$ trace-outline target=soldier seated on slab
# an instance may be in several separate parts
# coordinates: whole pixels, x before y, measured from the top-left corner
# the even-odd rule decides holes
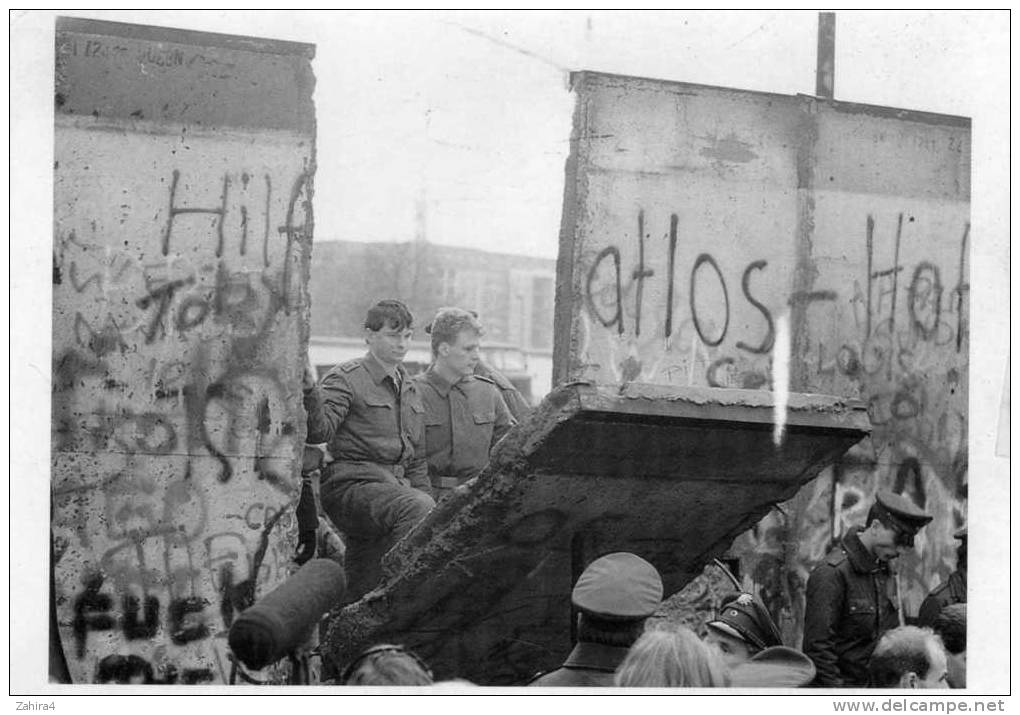
[[[596,559],[581,574],[572,591],[572,603],[579,610],[577,636],[578,642],[561,667],[536,677],[527,685],[542,687],[612,687],[615,669],[624,661],[629,649],[644,631],[646,621],[661,605],[663,586],[660,574],[650,563],[632,553],[615,552]]]
[[[915,534],[933,518],[903,496],[880,490],[868,515],[865,527],[853,527],[808,578],[806,593],[803,651],[814,663],[817,671],[815,687],[867,687],[867,660],[882,633],[900,624],[899,596],[888,562],[913,547]]]
[[[930,629],[913,626],[904,626],[889,631],[882,636],[868,662],[867,670],[871,688],[900,688],[919,689],[948,688],[948,672],[946,654],[940,639]]]
[[[704,639],[707,644],[717,649],[727,667],[732,668],[750,659],[753,655],[766,648],[782,645],[782,639],[778,629],[763,603],[750,593],[733,593],[723,597],[716,618],[707,623],[707,632]]]
[[[356,599],[375,586],[381,574],[380,559],[392,545],[428,514],[435,505],[428,480],[424,444],[424,407],[417,386],[402,365],[412,333],[413,317],[402,302],[387,299],[369,309],[364,325],[368,354],[336,366],[316,386],[313,375],[306,372],[304,395],[309,443],[326,443],[335,460],[323,469],[320,496],[323,510],[345,536],[349,602]]]
[[[413,378],[425,406],[426,448],[429,478],[435,494],[441,496],[478,474],[489,461],[490,450],[516,422],[493,381],[473,374],[479,359],[479,347],[483,329],[476,317],[470,312],[456,308],[441,308],[426,331],[430,333],[433,362],[427,370]]]

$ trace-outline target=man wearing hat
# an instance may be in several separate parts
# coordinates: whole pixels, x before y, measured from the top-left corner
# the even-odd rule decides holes
[[[705,642],[719,651],[726,666],[731,669],[748,660],[763,649],[782,645],[781,636],[778,629],[763,603],[750,593],[731,593],[723,598],[716,618],[708,623]]]
[[[578,618],[578,642],[560,668],[535,677],[528,685],[542,687],[612,687],[614,672],[627,654],[628,650],[644,630],[645,622],[660,606],[663,594],[663,586],[660,574],[650,563],[632,553],[615,552],[596,559],[582,573],[572,591],[572,603],[580,612]]]
[[[900,625],[899,596],[888,563],[913,546],[916,533],[933,518],[903,496],[880,490],[863,527],[854,527],[812,572],[807,582],[803,651],[814,662],[817,672],[813,685],[820,687],[867,687],[867,662],[879,638],[885,631]]]
[[[956,570],[951,573],[948,578],[929,594],[922,603],[918,615],[918,626],[932,626],[936,618],[943,608],[950,605],[967,602],[967,530],[966,526],[954,533],[955,538],[960,541],[957,551],[957,563]]]

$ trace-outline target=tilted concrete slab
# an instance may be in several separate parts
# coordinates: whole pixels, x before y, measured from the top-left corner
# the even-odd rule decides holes
[[[333,615],[323,646],[329,657],[344,665],[363,647],[378,642],[403,642],[427,660],[440,678],[463,677],[480,684],[519,684],[536,671],[559,665],[572,646],[571,586],[586,564],[602,554],[625,549],[648,559],[662,573],[667,595],[680,589],[740,534],[871,431],[863,403],[820,395],[790,395],[784,437],[778,448],[773,442],[773,396],[770,392],[708,388],[681,388],[632,384],[621,387],[572,382],[553,391],[531,417],[512,431],[495,449],[488,469],[445,501],[384,559],[385,578],[379,588]]]

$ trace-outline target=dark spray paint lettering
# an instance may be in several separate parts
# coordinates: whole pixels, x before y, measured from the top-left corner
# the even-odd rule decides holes
[[[911,320],[912,327],[919,331],[923,339],[927,340],[935,336],[938,330],[941,317],[941,304],[943,287],[938,267],[928,262],[921,262],[915,268],[908,292],[908,310]],[[931,306],[932,310],[930,325],[926,324],[924,316],[918,313],[927,306]]]
[[[963,300],[964,291],[969,291],[969,282],[964,280],[965,266],[965,260],[967,253],[967,245],[969,236],[970,224],[966,224],[961,244],[959,267],[959,275],[957,287],[957,320],[958,324],[957,329],[956,344],[957,352],[961,351],[964,329]]]
[[[74,618],[72,626],[76,641],[76,652],[78,659],[84,658],[88,631],[111,630],[115,627],[115,618],[110,612],[112,608],[112,597],[108,594],[99,593],[104,581],[102,574],[96,573],[88,576],[85,583],[85,591],[76,598],[74,605]]]
[[[192,614],[201,614],[208,602],[204,599],[199,597],[187,597],[174,600],[169,606],[170,630],[171,639],[174,644],[180,645],[205,638],[209,636],[209,629],[202,619],[188,618]]]
[[[866,315],[866,324],[865,339],[869,338],[871,334],[872,304],[873,270],[873,247],[874,219],[870,214],[867,216],[866,229],[867,280]]]
[[[264,216],[263,254],[264,267],[269,267],[269,262],[268,252],[269,240],[270,215],[271,203],[272,185],[270,176],[266,173],[265,177],[266,189],[266,196]]]
[[[588,273],[586,285],[586,294],[590,311],[603,326],[610,327],[617,324],[619,334],[624,333],[624,323],[622,311],[622,294],[620,278],[620,268],[621,260],[619,250],[614,246],[608,246],[600,251]],[[601,263],[608,256],[612,256],[614,261],[615,289],[615,302],[616,312],[613,318],[607,320],[601,313],[595,303],[592,293],[592,284]]]
[[[144,332],[147,344],[151,344],[155,340],[157,329],[162,326],[163,318],[167,312],[177,290],[195,282],[194,276],[189,278],[171,281],[151,290],[149,294],[137,300],[135,305],[144,310],[154,303],[158,305],[152,319]]]
[[[893,271],[893,284],[892,307],[890,321],[890,335],[895,334],[896,307],[898,287],[898,276],[901,269],[899,264],[900,246],[902,233],[903,219],[902,211],[898,216],[895,244]],[[888,362],[887,379],[892,379],[892,360]]]
[[[667,304],[665,328],[665,338],[669,338],[672,333],[672,324],[674,297],[675,261],[675,256],[677,240],[678,220],[678,215],[673,213],[670,219],[668,268],[667,300]]]
[[[139,618],[140,605],[138,597],[126,595],[122,598],[123,618],[122,628],[125,636],[128,640],[149,639],[155,637],[159,626],[159,600],[153,596],[145,596],[144,607],[144,621]]]
[[[707,373],[707,381],[710,387],[726,387],[726,385],[720,382],[717,376],[718,371],[725,366],[732,365],[736,362],[733,357],[723,357],[714,361],[709,367]]]
[[[724,278],[720,269],[712,256],[706,253],[702,253],[697,258],[691,271],[690,296],[690,307],[693,321],[698,335],[706,345],[713,347],[720,345],[725,338],[728,329],[729,315],[728,293]],[[708,263],[714,270],[718,278],[723,291],[725,311],[725,319],[723,327],[718,338],[713,341],[706,338],[697,314],[696,299],[697,272],[703,263]]]
[[[638,220],[639,258],[638,268],[633,273],[631,277],[637,281],[636,300],[635,337],[640,336],[640,325],[643,291],[643,282],[646,277],[650,277],[654,275],[654,271],[645,268],[645,250],[644,215],[643,211],[639,211]]]
[[[775,333],[773,320],[770,313],[766,307],[752,296],[749,288],[750,275],[753,270],[762,270],[768,265],[766,260],[758,260],[748,265],[742,277],[742,290],[748,301],[761,312],[767,322],[767,333],[761,344],[757,348],[740,341],[736,342],[736,347],[755,354],[766,354],[771,350],[774,343]]]
[[[226,208],[229,183],[229,176],[224,174],[219,208],[178,208],[175,204],[177,187],[180,179],[180,171],[175,169],[172,174],[170,189],[168,219],[163,232],[162,251],[164,256],[169,254],[171,237],[175,219],[178,215],[187,214],[210,214],[219,217],[216,221],[217,231],[217,247],[215,256],[219,257],[222,253],[224,238],[223,224],[226,217]]]

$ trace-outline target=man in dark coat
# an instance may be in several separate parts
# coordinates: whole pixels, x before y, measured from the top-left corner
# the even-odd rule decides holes
[[[933,518],[903,496],[880,490],[869,513],[865,527],[852,528],[842,540],[812,572],[807,583],[803,651],[814,662],[817,672],[813,685],[817,687],[867,687],[867,662],[880,636],[886,631],[900,625],[899,595],[888,562],[913,546],[915,534]]]
[[[412,332],[413,317],[402,302],[385,299],[369,310],[365,322],[365,336],[369,349],[366,355],[334,367],[317,386],[312,375],[305,375],[304,405],[307,412],[308,444],[326,443],[334,461],[324,468],[320,492],[323,510],[345,536],[348,600],[355,600],[375,586],[381,575],[380,558],[435,506],[428,479],[424,438],[424,406],[417,387],[402,364]]]
[[[663,593],[662,577],[651,564],[632,553],[615,552],[595,560],[582,573],[572,592],[572,602],[580,612],[578,619],[578,642],[561,667],[536,677],[527,685],[541,687],[613,687],[613,674],[644,629],[645,622],[660,606]]]
[[[957,563],[956,570],[951,573],[948,578],[929,594],[922,603],[918,615],[918,625],[931,627],[943,608],[950,605],[967,602],[967,528],[963,527],[953,536],[960,541],[957,551]]]

